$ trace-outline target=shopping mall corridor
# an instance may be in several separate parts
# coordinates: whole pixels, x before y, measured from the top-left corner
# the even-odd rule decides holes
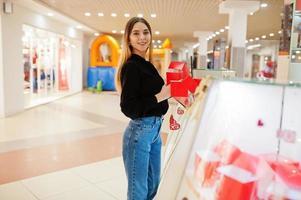
[[[121,150],[122,132],[126,125],[128,120],[120,111],[119,104],[119,97],[116,93],[106,92],[99,94],[93,94],[89,92],[82,93],[55,101],[55,102],[36,107],[11,117],[0,119],[0,200],[101,200],[117,200],[126,199],[126,180],[121,157]]]

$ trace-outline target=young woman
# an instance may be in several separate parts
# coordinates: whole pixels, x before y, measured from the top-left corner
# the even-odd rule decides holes
[[[131,119],[124,133],[123,140],[123,159],[128,182],[128,191],[127,196],[128,200],[148,200],[153,199],[156,194],[160,179],[161,157],[161,143],[160,130],[162,122],[162,116],[168,111],[168,104],[167,100],[170,96],[170,87],[165,85],[163,80],[154,66],[151,62],[152,54],[152,35],[151,28],[148,22],[142,18],[134,17],[127,22],[123,39],[123,49],[121,57],[121,62],[117,72],[116,84],[117,88],[121,93],[121,100],[120,104],[122,112]]]

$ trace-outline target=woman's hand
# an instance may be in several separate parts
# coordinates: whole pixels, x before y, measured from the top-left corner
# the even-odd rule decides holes
[[[170,85],[163,85],[160,92],[154,96],[158,99],[157,100],[158,103],[167,99],[171,97]]]

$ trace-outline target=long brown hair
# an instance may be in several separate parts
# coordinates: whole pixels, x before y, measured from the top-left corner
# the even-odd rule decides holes
[[[132,54],[132,48],[130,45],[130,35],[134,26],[137,22],[140,22],[145,24],[149,30],[151,36],[150,40],[150,44],[148,50],[148,56],[147,56],[149,61],[152,62],[152,31],[150,26],[148,22],[143,18],[137,17],[133,17],[126,23],[125,31],[123,36],[122,47],[123,45],[120,57],[119,65],[118,65],[116,74],[115,81],[116,88],[118,92],[121,92],[122,88],[121,83],[121,72],[124,65],[127,60]]]

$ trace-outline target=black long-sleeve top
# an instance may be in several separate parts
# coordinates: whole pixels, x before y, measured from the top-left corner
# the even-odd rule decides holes
[[[121,110],[128,118],[134,119],[142,117],[153,116],[162,116],[167,112],[168,108],[168,104],[167,100],[158,103],[155,95],[160,92],[163,85],[164,85],[164,81],[154,66],[154,65],[147,61],[143,58],[136,54],[132,54],[130,58],[126,61],[121,71],[121,82],[122,88],[120,106],[121,106]]]

